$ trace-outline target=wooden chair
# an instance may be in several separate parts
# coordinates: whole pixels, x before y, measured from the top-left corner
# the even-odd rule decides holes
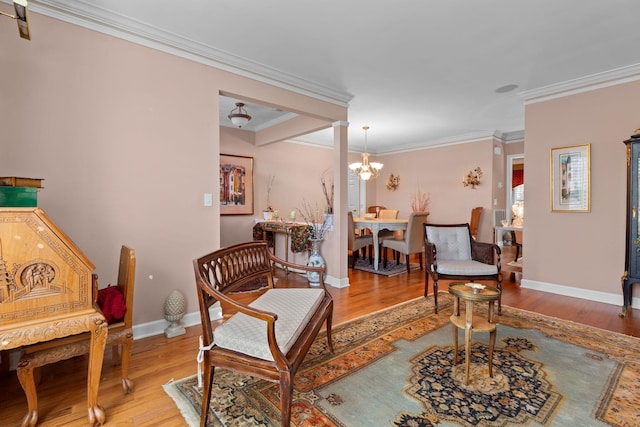
[[[378,212],[386,209],[386,207],[378,205],[371,205],[373,206],[368,206],[367,211],[369,213],[378,213]]]
[[[373,237],[371,234],[365,235],[356,235],[352,212],[348,211],[348,250],[350,258],[350,268],[354,267],[360,249],[369,247],[368,253],[369,255],[369,261],[371,264],[372,258],[372,253]]]
[[[408,220],[407,229],[403,234],[402,238],[386,238],[382,241],[383,253],[383,264],[386,268],[387,260],[387,253],[386,248],[389,248],[396,252],[404,254],[408,274],[410,271],[410,254],[418,254],[419,258],[420,269],[423,270],[423,260],[422,256],[423,248],[423,225],[427,220],[429,212],[412,212]]]
[[[437,297],[438,291],[438,283],[439,279],[452,280],[463,280],[471,282],[478,280],[491,280],[497,282],[497,288],[501,291],[502,274],[500,257],[501,251],[498,245],[491,243],[484,243],[478,242],[471,237],[469,224],[428,224],[424,225],[424,246],[427,269],[425,273],[425,284],[424,297],[428,296],[429,278],[433,279],[435,312],[438,311]],[[498,299],[498,311],[501,315],[501,299]]]
[[[269,381],[278,382],[280,386],[281,426],[290,426],[292,397],[294,376],[323,324],[326,320],[327,339],[329,350],[333,353],[331,334],[333,299],[325,288],[323,278],[324,268],[293,264],[277,258],[268,250],[266,241],[239,244],[215,251],[193,261],[203,332],[203,344],[198,355],[198,360],[203,363],[204,384],[202,390],[202,408],[200,425],[204,427],[207,423],[215,367],[220,367],[246,373]],[[317,272],[320,278],[320,286],[309,288],[290,288],[274,289],[272,270],[274,263],[299,270]],[[248,305],[239,302],[232,292],[243,284],[257,279],[265,279],[269,286],[266,292]],[[209,308],[219,301],[222,311],[222,321],[213,329]]]
[[[477,238],[478,229],[479,225],[481,216],[483,211],[483,207],[476,207],[472,209],[469,223],[470,227],[471,236],[475,241]]]
[[[390,230],[386,229],[383,229],[378,232],[379,249],[379,253],[382,254],[383,250],[383,246],[382,243],[385,238],[393,238],[397,236],[395,231]],[[379,219],[397,219],[400,210],[392,209],[381,208],[379,212]],[[393,253],[394,259],[398,260],[398,254],[394,250]],[[402,232],[398,231],[398,232],[401,237]]]
[[[55,340],[32,345],[23,348],[24,353],[19,362],[17,369],[17,375],[26,395],[30,414],[37,414],[37,392],[36,385],[37,369],[43,366],[89,353],[90,347],[90,333],[84,333]],[[125,246],[121,246],[117,286],[123,294],[126,307],[126,312],[123,318],[108,325],[108,330],[106,346],[112,346],[112,360],[119,360],[121,364],[122,387],[125,395],[133,390],[133,383],[129,377],[129,369],[133,339],[132,326],[133,301],[136,259],[134,250]],[[97,305],[98,286],[97,275],[93,274],[93,303]],[[35,425],[34,421],[31,425]]]

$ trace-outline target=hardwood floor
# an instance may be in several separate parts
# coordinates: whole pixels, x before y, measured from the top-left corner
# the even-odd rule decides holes
[[[172,379],[179,379],[196,373],[196,357],[200,327],[189,327],[185,336],[167,339],[162,335],[134,341],[131,369],[131,377],[136,385],[131,395],[122,395],[119,366],[112,366],[110,352],[107,350],[100,389],[100,403],[107,412],[107,426],[182,426],[186,425],[179,411],[162,389],[162,385]],[[503,285],[503,304],[593,326],[612,331],[640,337],[640,312],[631,310],[627,318],[619,318],[620,307],[520,288],[514,281],[505,281]],[[329,288],[334,298],[334,325],[423,295],[425,273],[419,270],[389,278],[353,270],[349,270],[351,287],[341,289]],[[80,357],[43,368],[41,381],[38,390],[40,419],[37,426],[87,426],[86,389],[86,357]],[[17,426],[26,412],[26,401],[14,371],[0,377],[0,426]],[[287,277],[280,271],[278,286],[297,286],[306,284],[305,279],[293,274]],[[440,291],[446,291],[446,282],[441,282]]]

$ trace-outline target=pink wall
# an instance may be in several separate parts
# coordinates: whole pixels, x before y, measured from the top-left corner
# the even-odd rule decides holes
[[[278,209],[282,217],[286,219],[291,211],[301,207],[304,199],[312,205],[324,206],[324,199],[320,179],[324,171],[328,171],[328,181],[331,182],[332,166],[332,150],[327,148],[313,147],[287,142],[280,142],[256,148],[252,143],[242,141],[236,137],[237,133],[221,127],[221,153],[254,157],[254,166],[255,210],[253,215],[221,216],[221,247],[253,239],[251,233],[255,218],[261,218],[266,205],[266,195],[268,176],[275,176],[270,196],[273,209]],[[295,257],[295,262],[307,262],[303,257]],[[284,252],[278,251],[278,256],[284,256]],[[298,214],[298,220],[302,220]]]
[[[3,41],[0,57],[3,79],[7,82],[0,100],[0,125],[3,131],[0,167],[3,176],[22,176],[44,178],[44,188],[39,194],[39,204],[96,265],[102,287],[115,282],[120,244],[127,244],[135,249],[138,258],[135,295],[134,324],[163,319],[163,302],[172,289],[180,289],[187,297],[187,312],[198,311],[191,263],[193,259],[220,246],[220,221],[218,205],[203,207],[203,193],[218,194],[219,127],[218,122],[218,94],[224,91],[256,100],[264,100],[332,122],[346,119],[346,108],[309,98],[125,41],[32,13],[33,40],[28,42],[16,36],[14,25],[0,25],[0,36]]]
[[[525,169],[526,194],[524,280],[522,285],[531,286],[561,285],[581,290],[604,292],[615,296],[616,303],[622,303],[620,284],[620,278],[624,270],[625,235],[626,156],[623,142],[640,126],[640,81],[624,84],[526,106]],[[550,148],[591,143],[591,213],[559,213],[550,211]],[[607,296],[596,293],[590,295],[600,299]]]
[[[430,194],[431,200],[429,221],[433,223],[465,223],[469,221],[472,208],[478,206],[484,207],[479,233],[479,240],[486,241],[493,241],[491,213],[492,209],[492,195],[493,143],[491,139],[484,141],[380,156],[376,158],[385,165],[381,174],[375,182],[376,204],[400,210],[399,218],[407,218],[411,211],[411,198],[417,189]],[[463,176],[478,166],[483,170],[484,174],[480,185],[474,189],[462,185]],[[386,183],[390,174],[400,175],[400,184],[396,192],[386,189]]]

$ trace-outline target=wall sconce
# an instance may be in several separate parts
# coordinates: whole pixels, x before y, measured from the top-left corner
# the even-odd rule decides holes
[[[399,175],[390,174],[390,175],[387,181],[386,186],[387,189],[392,191],[396,191],[399,185],[399,181],[400,179]]]
[[[13,2],[15,13],[15,15],[11,15],[0,11],[0,15],[8,17],[16,20],[17,21],[20,37],[25,39],[30,40],[30,32],[29,21],[28,4],[27,0],[14,0]]]
[[[463,177],[463,181],[462,182],[464,186],[464,187],[471,186],[473,190],[478,185],[480,185],[480,179],[482,176],[482,172],[479,166],[473,170],[469,172],[466,176]]]

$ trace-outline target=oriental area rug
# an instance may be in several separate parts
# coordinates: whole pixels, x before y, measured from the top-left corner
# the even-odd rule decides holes
[[[453,367],[452,328],[448,321],[452,310],[452,297],[441,292],[439,314],[434,314],[432,299],[421,298],[333,327],[335,354],[328,354],[324,332],[316,339],[295,379],[291,425],[298,426],[571,426],[638,426],[640,420],[640,339],[507,307],[498,319],[494,358],[494,378],[488,377],[488,334],[474,333],[471,354],[471,378],[468,386],[464,380],[464,336],[460,331],[459,363]],[[276,384],[217,368],[214,379],[209,426],[279,426],[279,390]],[[198,426],[201,400],[196,375],[164,385],[165,390],[173,398],[189,425]]]

